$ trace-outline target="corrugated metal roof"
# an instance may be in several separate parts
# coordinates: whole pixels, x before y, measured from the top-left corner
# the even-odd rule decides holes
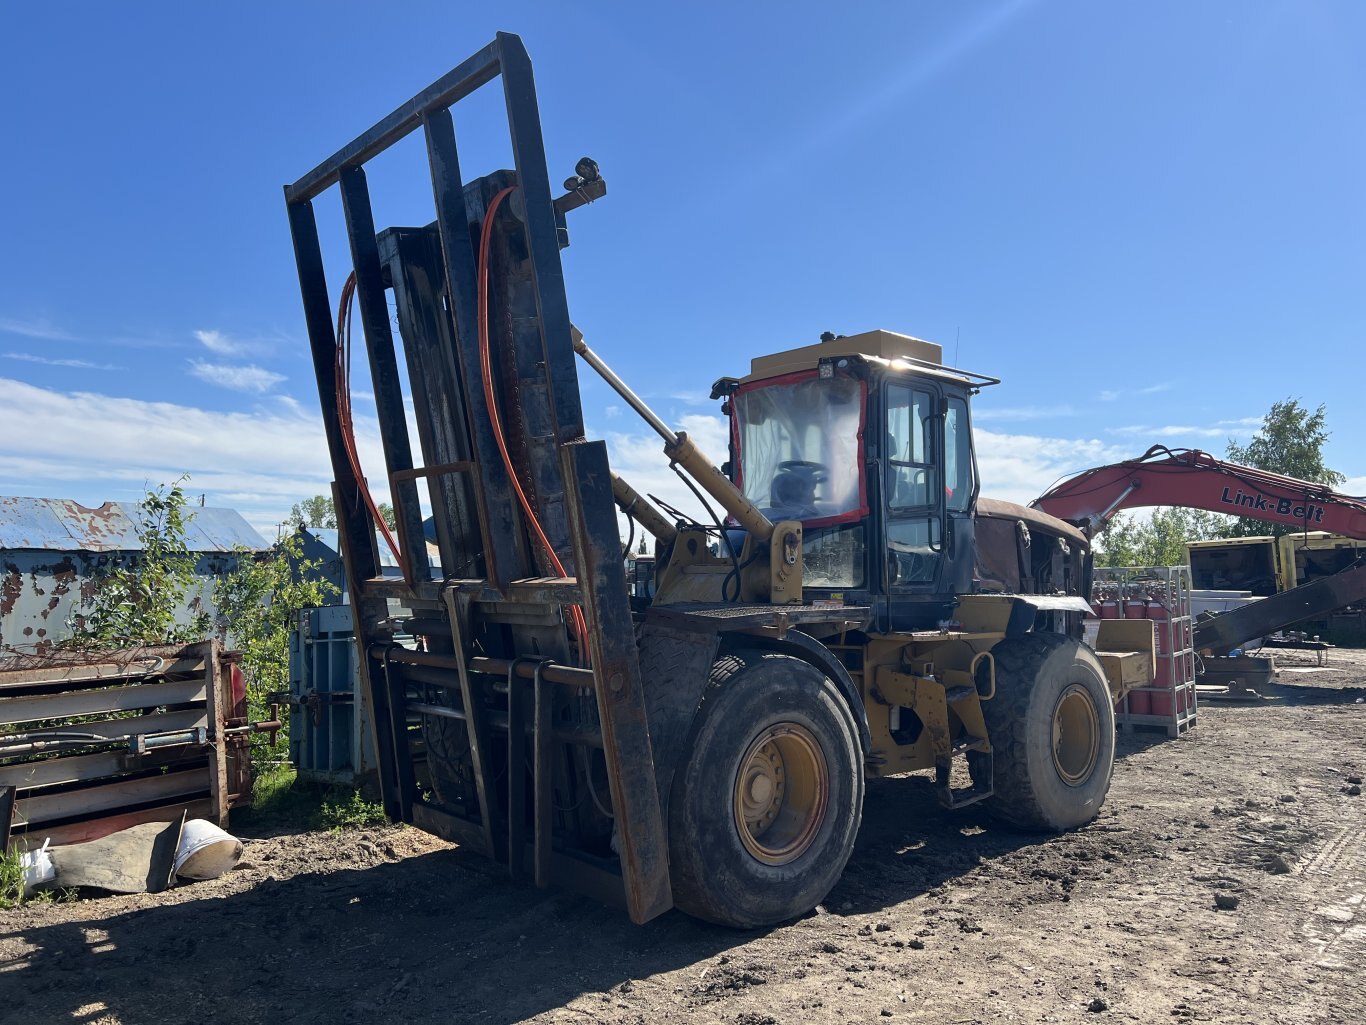
[[[335,553],[340,554],[339,531],[334,528],[305,527],[304,530]]]
[[[108,502],[97,508],[85,507],[71,500],[0,496],[0,550],[105,551],[141,551],[137,530],[142,514],[140,505]],[[231,551],[238,546],[258,550],[269,546],[238,512],[228,509],[193,507],[186,531],[186,545],[193,552]]]

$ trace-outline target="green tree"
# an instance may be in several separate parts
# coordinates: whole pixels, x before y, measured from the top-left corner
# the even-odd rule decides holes
[[[337,594],[335,586],[312,572],[320,563],[302,558],[302,540],[297,533],[284,536],[274,547],[261,553],[239,548],[237,568],[220,583],[215,594],[220,635],[242,653],[241,666],[248,685],[249,702],[253,718],[264,712],[268,693],[289,690],[289,637],[292,624],[301,610],[324,605]]]
[[[1344,475],[1327,467],[1324,462],[1323,448],[1330,435],[1326,427],[1325,405],[1321,404],[1312,413],[1296,399],[1288,398],[1274,403],[1264,418],[1261,428],[1246,445],[1239,445],[1230,438],[1227,448],[1227,457],[1230,461],[1334,488],[1344,483]],[[1237,537],[1268,535],[1278,536],[1293,532],[1296,528],[1241,516],[1231,522],[1224,536]]]
[[[292,506],[287,522],[288,525],[296,529],[301,526],[328,529],[337,529],[338,523],[333,500],[326,495],[316,495]],[[396,517],[392,504],[382,501],[378,506],[378,511],[391,531],[396,529]]]
[[[1179,508],[1160,508],[1154,510],[1150,517],[1127,514],[1118,515],[1097,538],[1094,563],[1099,566],[1162,566],[1179,565],[1186,561],[1185,542],[1223,536],[1230,518],[1202,510]]]
[[[72,618],[72,645],[82,647],[109,647],[148,644],[191,643],[205,638],[211,631],[210,617],[200,609],[200,595],[190,595],[201,584],[195,572],[196,558],[188,549],[185,533],[194,514],[187,511],[186,475],[170,484],[149,489],[140,504],[140,515],[136,535],[142,549],[128,560],[115,566],[101,576],[88,613]],[[176,622],[185,609],[192,610],[187,622]]]
[[[317,495],[293,505],[289,517],[289,523],[296,528],[300,526],[333,529],[337,528],[337,520],[333,501],[331,497],[324,495]]]

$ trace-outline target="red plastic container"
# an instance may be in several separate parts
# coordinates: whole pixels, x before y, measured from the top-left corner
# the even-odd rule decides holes
[[[1157,657],[1154,685],[1158,687],[1170,688],[1173,683],[1171,669],[1171,665],[1165,655]]]
[[[1139,715],[1147,715],[1152,714],[1151,705],[1151,695],[1145,691],[1133,691],[1127,696],[1130,714]]]
[[[1156,640],[1156,652],[1159,658],[1171,650],[1172,638],[1172,629],[1169,610],[1160,601],[1150,600],[1147,604],[1146,616],[1154,622],[1154,629]]]

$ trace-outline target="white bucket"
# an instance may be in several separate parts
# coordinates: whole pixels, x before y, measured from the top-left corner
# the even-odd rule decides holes
[[[21,855],[21,865],[24,877],[24,896],[30,895],[38,888],[51,883],[55,878],[55,868],[48,850],[51,838],[47,838],[40,849],[28,851]]]
[[[185,822],[174,861],[175,875],[196,881],[214,879],[231,870],[243,856],[243,845],[238,839],[207,820],[198,819]]]

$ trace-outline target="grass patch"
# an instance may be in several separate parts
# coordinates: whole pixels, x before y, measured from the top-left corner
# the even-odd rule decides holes
[[[366,800],[359,791],[349,787],[318,785],[298,780],[296,769],[287,765],[273,765],[260,768],[255,775],[252,806],[235,813],[233,817],[248,828],[275,831],[359,828],[383,824],[387,821],[381,805]]]
[[[9,852],[0,854],[0,910],[12,910],[23,904],[69,903],[78,899],[78,892],[73,888],[46,888],[25,896],[24,892],[25,882],[21,855],[16,848]]]
[[[0,909],[8,910],[16,907],[24,901],[24,872],[18,851],[12,850],[0,855]]]
[[[324,798],[319,810],[318,823],[320,827],[335,830],[364,827],[383,824],[387,821],[381,804],[368,801],[356,790],[335,790]]]

